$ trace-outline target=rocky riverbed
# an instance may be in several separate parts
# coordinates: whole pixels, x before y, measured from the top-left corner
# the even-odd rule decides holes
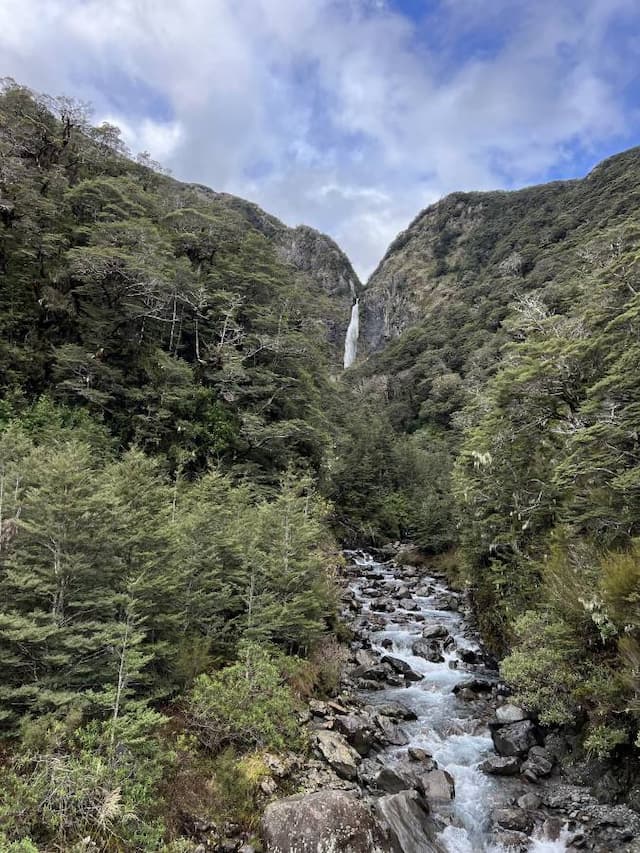
[[[312,701],[308,712],[315,758],[293,773],[303,793],[271,803],[262,819],[262,836],[269,853],[462,853],[583,850],[629,853],[640,850],[640,816],[624,806],[600,805],[586,789],[565,783],[558,763],[563,746],[556,735],[544,732],[529,715],[510,701],[509,691],[475,636],[465,598],[447,587],[444,578],[361,552],[348,552],[343,603],[354,637],[339,696],[331,702]]]

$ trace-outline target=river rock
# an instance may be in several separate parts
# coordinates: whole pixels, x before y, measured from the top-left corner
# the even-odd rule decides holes
[[[514,756],[491,756],[479,765],[479,769],[483,772],[491,775],[508,776],[518,775],[520,771],[520,760]]]
[[[534,724],[529,720],[524,720],[517,722],[508,724],[498,727],[492,728],[491,734],[496,751],[499,755],[506,756],[512,756],[523,755],[527,753],[531,747],[535,746],[537,742],[536,731]]]
[[[553,760],[550,754],[543,747],[535,746],[530,749],[526,759],[522,765],[521,772],[531,781],[535,781],[537,778],[549,776],[553,768]]]
[[[423,639],[442,639],[449,636],[449,632],[445,625],[439,624],[425,626],[422,632]]]
[[[482,653],[479,649],[465,648],[459,648],[457,652],[460,659],[465,663],[473,665],[478,664],[482,662]]]
[[[399,701],[388,701],[372,707],[371,710],[374,710],[377,714],[395,719],[401,719],[407,721],[413,721],[417,719],[417,715],[413,710],[403,703]]]
[[[492,816],[495,823],[506,829],[528,834],[532,832],[534,824],[533,818],[528,812],[518,808],[502,808],[494,810]]]
[[[371,602],[370,607],[371,611],[382,612],[391,612],[395,610],[395,606],[393,602],[390,598],[381,598]]]
[[[403,746],[409,744],[409,738],[401,727],[393,723],[386,717],[382,715],[376,715],[375,721],[380,733],[380,740],[384,743],[397,746]]]
[[[412,747],[410,746],[407,752],[408,756],[411,761],[418,762],[422,764],[432,763],[437,769],[437,764],[433,759],[432,755],[424,749],[419,747]],[[428,769],[433,769],[430,766]]]
[[[397,793],[404,790],[417,789],[419,785],[418,773],[416,771],[416,764],[412,765],[409,761],[406,761],[382,767],[374,780],[374,784],[376,788],[387,793]]]
[[[421,639],[414,642],[412,646],[412,653],[417,656],[421,657],[430,662],[436,663],[440,663],[444,662],[444,657],[437,642]]]
[[[465,690],[469,691],[476,694],[483,693],[488,693],[492,692],[495,682],[490,679],[477,677],[459,683],[454,686],[452,690],[453,694],[458,694]]]
[[[318,731],[316,735],[316,745],[321,755],[334,771],[343,779],[352,780],[356,779],[357,773],[357,766],[361,760],[360,756],[354,749],[349,746],[341,735],[333,731]]]
[[[419,607],[418,603],[414,600],[409,598],[404,598],[399,601],[400,607],[407,611],[418,611]]]
[[[380,824],[361,802],[355,796],[343,791],[327,790],[311,794],[294,796],[269,804],[261,820],[261,833],[266,853],[393,853],[393,848]]]
[[[377,655],[369,649],[358,649],[354,654],[354,659],[359,666],[364,667],[372,667],[379,663],[379,659]]]
[[[419,681],[423,679],[422,675],[415,672],[407,662],[399,658],[389,655],[385,655],[382,659],[382,663],[390,665],[397,673],[403,676],[406,681]]]
[[[506,704],[496,708],[496,715],[497,721],[503,724],[517,722],[527,719],[527,713],[520,707],[510,704]]]
[[[455,797],[455,787],[453,778],[447,771],[440,769],[435,769],[419,775],[419,789],[424,795],[429,803],[447,802]]]
[[[394,845],[394,850],[398,853],[440,853],[442,848],[435,843],[435,831],[433,823],[430,819],[428,805],[416,791],[402,791],[402,792],[381,797],[376,803],[375,810],[378,817],[388,830]]]
[[[435,600],[433,605],[434,609],[445,611],[458,611],[460,603],[458,597],[453,594],[447,593],[438,596]]]
[[[351,714],[345,715],[337,715],[334,719],[334,727],[338,732],[346,737],[348,741],[361,756],[367,756],[373,745],[374,740],[372,727],[370,721],[364,718]]]
[[[388,638],[383,638],[380,643],[381,647],[385,649],[391,649],[393,646],[393,642],[391,638],[387,637]]]

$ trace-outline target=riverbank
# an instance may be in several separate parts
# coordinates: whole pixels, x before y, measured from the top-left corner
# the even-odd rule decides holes
[[[477,853],[481,851],[557,851],[578,849],[598,851],[634,851],[640,828],[639,816],[624,807],[599,805],[586,788],[568,785],[562,777],[555,742],[508,699],[510,694],[474,633],[465,596],[452,590],[441,576],[388,559],[350,551],[345,572],[344,613],[355,635],[336,701],[310,703],[309,721],[315,757],[298,775],[301,795],[269,805],[262,823],[267,850],[276,852],[318,850]],[[352,825],[344,818],[360,814]]]

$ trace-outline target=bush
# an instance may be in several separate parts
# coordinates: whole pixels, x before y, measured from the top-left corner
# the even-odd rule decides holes
[[[204,747],[214,753],[231,746],[242,749],[262,748],[278,750],[295,748],[302,745],[297,716],[297,704],[291,688],[284,683],[280,670],[270,653],[258,644],[246,642],[241,645],[237,662],[214,674],[198,676],[186,701],[186,712],[188,724]]]
[[[515,628],[518,643],[513,652],[503,660],[501,670],[504,677],[515,688],[515,701],[527,708],[538,712],[541,722],[548,725],[574,722],[577,706],[575,692],[584,681],[580,666],[581,646],[567,625],[542,613],[530,611],[516,621]]]

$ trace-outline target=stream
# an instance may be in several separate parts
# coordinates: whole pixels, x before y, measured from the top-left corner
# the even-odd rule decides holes
[[[408,747],[423,749],[454,779],[455,796],[449,803],[431,805],[438,825],[437,844],[447,853],[502,853],[506,848],[501,839],[492,833],[491,813],[497,808],[507,806],[532,787],[519,779],[490,776],[479,770],[478,765],[495,753],[488,725],[502,699],[469,697],[463,685],[473,678],[497,681],[497,672],[484,663],[482,649],[470,626],[463,601],[437,577],[423,575],[391,563],[380,563],[364,552],[347,552],[347,559],[351,562],[350,589],[352,621],[356,635],[381,660],[387,655],[404,662],[423,679],[406,685],[359,690],[359,698],[373,707],[399,700],[414,712],[418,719],[402,724],[409,742],[400,746],[387,746],[379,757],[390,766],[406,758]],[[569,831],[557,826],[552,832],[546,824],[527,834],[531,853],[553,853],[567,849]],[[441,626],[441,659],[433,662],[413,653],[412,646],[432,629],[437,634]]]

